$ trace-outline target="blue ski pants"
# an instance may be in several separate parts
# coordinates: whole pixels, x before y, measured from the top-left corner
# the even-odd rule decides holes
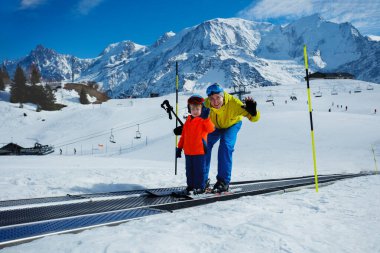
[[[205,164],[206,158],[205,160],[205,155],[186,155],[186,168],[187,186],[188,186],[195,189],[204,189],[207,178],[208,178],[206,173]]]
[[[228,128],[224,129],[214,129],[216,130],[208,135],[207,143],[206,164],[206,171],[205,176],[206,174],[205,180],[207,180],[210,168],[211,155],[214,144],[219,140],[220,140],[218,152],[218,167],[217,180],[229,184],[231,180],[232,162],[232,154],[234,150],[235,142],[236,144],[237,135],[241,127],[242,123],[241,121]]]

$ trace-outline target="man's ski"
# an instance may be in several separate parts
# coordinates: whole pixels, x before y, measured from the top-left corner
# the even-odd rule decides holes
[[[211,189],[206,191],[206,192],[200,194],[196,194],[193,192],[192,191],[188,192],[186,190],[178,191],[172,191],[171,195],[174,197],[178,198],[193,199],[193,200],[210,198],[219,197],[230,195],[241,192],[244,190],[241,188],[235,188],[228,191],[223,192],[215,193],[212,192]]]
[[[192,193],[186,197],[196,200],[199,199],[214,198],[231,195],[238,193],[243,191],[243,188],[233,188],[235,189],[230,189],[229,191],[214,193],[210,191],[200,194],[194,194]]]

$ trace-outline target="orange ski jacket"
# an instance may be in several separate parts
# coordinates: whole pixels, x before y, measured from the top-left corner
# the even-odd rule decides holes
[[[181,137],[178,144],[178,148],[180,148],[184,150],[185,155],[202,155],[206,153],[207,143],[207,135],[215,130],[215,127],[210,118],[204,119],[200,117],[193,117],[189,115],[186,120],[185,124],[184,124]]]

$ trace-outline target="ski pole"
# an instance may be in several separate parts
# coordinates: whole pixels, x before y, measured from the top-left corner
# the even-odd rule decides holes
[[[306,45],[304,45],[304,58],[306,74],[307,87],[308,103],[309,114],[310,118],[311,132],[312,148],[313,158],[314,170],[315,180],[315,184],[316,192],[318,192],[318,177],[316,159],[315,148],[314,133],[313,124],[312,113],[312,109],[310,91],[309,81],[308,66],[308,58],[307,54]]]
[[[171,114],[173,113],[179,123],[183,126],[183,123],[174,111],[172,106],[170,104],[168,100],[164,100],[162,104],[161,105],[162,108],[168,113],[170,121],[172,119],[172,115]]]
[[[178,112],[178,78],[179,80],[178,73],[178,61],[176,61],[176,112],[175,114],[177,119],[176,122],[176,129],[178,126],[178,116],[177,118]],[[179,136],[175,135],[175,175],[177,175],[177,158],[176,153],[178,142],[178,137]]]

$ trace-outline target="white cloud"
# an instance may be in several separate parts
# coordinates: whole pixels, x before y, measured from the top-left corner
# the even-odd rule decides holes
[[[315,0],[259,0],[261,1],[256,1],[238,13],[240,17],[253,20],[263,20],[279,18],[288,21],[318,12],[324,19],[339,23],[346,22],[350,22],[364,34],[380,34],[380,1],[376,0],[337,0],[333,1]]]
[[[20,9],[29,9],[34,8],[44,3],[45,2],[47,1],[45,0],[21,0],[20,5]]]
[[[80,0],[77,7],[77,12],[78,10],[79,14],[86,15],[94,8],[100,4],[104,0]]]
[[[246,18],[258,20],[266,19],[271,18],[276,18],[285,16],[298,17],[312,12],[312,0],[280,0],[282,1],[274,0],[262,0],[258,2],[254,2],[249,6],[243,10],[239,12],[239,16]]]

